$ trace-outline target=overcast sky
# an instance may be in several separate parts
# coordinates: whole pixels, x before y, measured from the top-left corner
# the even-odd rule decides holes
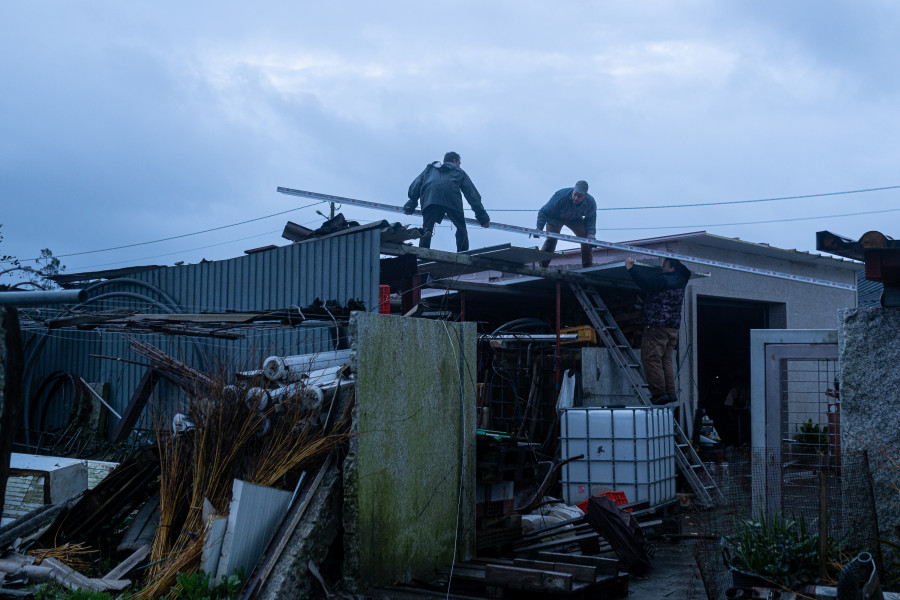
[[[0,253],[27,259],[50,247],[71,271],[235,257],[250,247],[288,243],[279,236],[287,219],[316,228],[325,204],[210,232],[113,251],[64,256],[195,233],[306,206],[309,202],[275,192],[281,186],[402,205],[410,181],[430,162],[455,149],[494,221],[533,227],[537,209],[558,189],[585,178],[601,209],[736,201],[900,186],[900,47],[900,4],[895,2],[749,1],[511,2],[143,2],[16,2],[0,1],[0,196],[2,204]],[[854,238],[871,229],[900,237],[900,188],[872,192],[734,205],[599,211],[597,238],[620,241],[701,230],[785,248],[815,250],[815,232],[825,229]],[[482,230],[472,232],[472,246],[536,243],[520,236]],[[383,218],[419,225],[419,219],[344,207],[346,217],[365,222]],[[434,248],[453,249],[453,231],[439,227]]]

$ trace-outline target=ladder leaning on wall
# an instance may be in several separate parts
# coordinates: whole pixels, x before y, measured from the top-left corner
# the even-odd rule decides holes
[[[599,338],[624,373],[635,394],[643,405],[651,406],[649,389],[641,369],[640,361],[595,288],[585,287],[576,283],[571,283],[571,288],[598,334]],[[693,490],[698,503],[705,508],[710,508],[723,501],[724,496],[703,464],[677,420],[674,420],[675,448],[675,458],[681,472]]]

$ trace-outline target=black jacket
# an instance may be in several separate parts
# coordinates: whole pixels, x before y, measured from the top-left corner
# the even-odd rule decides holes
[[[433,205],[440,206],[459,213],[463,215],[463,207],[461,193],[465,195],[467,201],[475,213],[475,217],[480,224],[488,223],[490,219],[481,202],[481,196],[464,170],[452,162],[445,162],[441,163],[437,161],[428,165],[409,187],[408,196],[409,200],[404,206],[404,210],[410,211],[415,210],[421,198],[422,210]]]
[[[637,267],[633,267],[628,271],[632,278],[639,287],[647,293],[644,304],[644,324],[652,327],[679,328],[680,324],[684,293],[685,288],[691,276],[690,270],[680,263],[673,272],[645,275]]]

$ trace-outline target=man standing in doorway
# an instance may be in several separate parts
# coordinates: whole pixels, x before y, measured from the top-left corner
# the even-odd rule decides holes
[[[572,187],[558,190],[538,212],[536,229],[544,229],[545,223],[547,232],[559,233],[563,226],[569,227],[576,236],[593,238],[596,234],[596,213],[597,209],[595,199],[588,192],[588,185],[586,181],[580,180]],[[592,252],[592,246],[581,243],[582,267],[589,267],[593,265]],[[542,251],[551,252],[555,251],[558,239],[547,237],[541,249]],[[541,267],[549,267],[550,259],[540,262]]]
[[[650,403],[658,405],[677,401],[677,392],[672,358],[678,339],[685,288],[691,276],[691,271],[676,259],[670,258],[661,259],[660,273],[653,275],[646,275],[634,268],[634,257],[628,257],[625,261],[625,266],[635,283],[647,293],[644,301],[643,316],[644,327],[642,335],[641,358],[651,396]]]
[[[490,219],[482,204],[480,195],[467,174],[460,167],[461,162],[459,154],[455,152],[446,152],[443,163],[436,161],[428,165],[409,187],[408,196],[409,200],[404,206],[404,214],[411,215],[416,208],[420,199],[422,204],[423,226],[426,234],[420,239],[419,248],[430,248],[435,225],[441,222],[446,215],[456,227],[456,240],[457,252],[468,251],[469,245],[461,194],[465,195],[467,201],[475,213],[475,217],[482,227],[489,227]]]

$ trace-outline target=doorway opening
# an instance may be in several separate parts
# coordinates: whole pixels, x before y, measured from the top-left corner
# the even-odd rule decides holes
[[[697,297],[697,321],[698,407],[712,420],[724,446],[742,446],[750,444],[750,383],[751,379],[750,352],[750,329],[769,329],[771,305],[766,303],[709,297]]]

